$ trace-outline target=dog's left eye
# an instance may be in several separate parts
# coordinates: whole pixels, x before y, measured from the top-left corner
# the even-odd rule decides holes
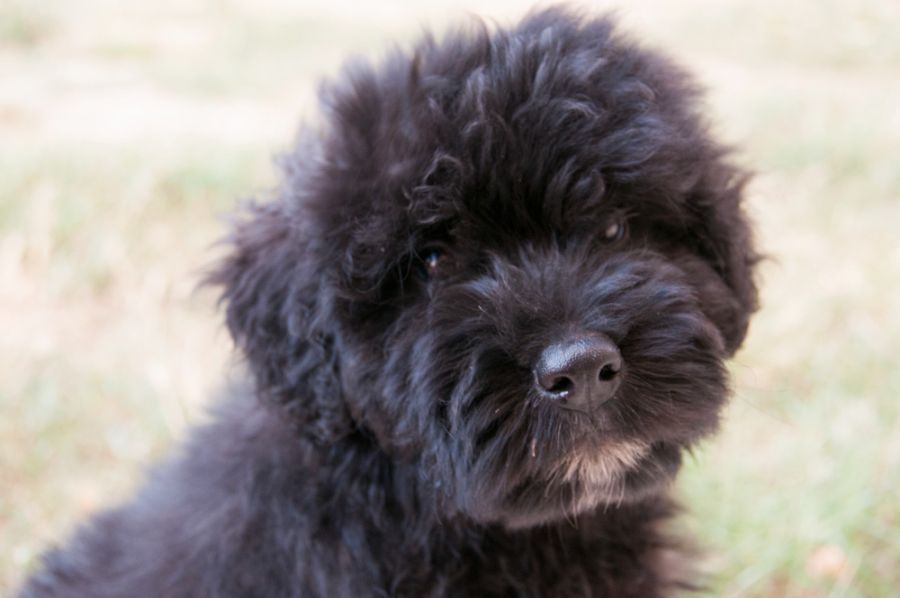
[[[607,223],[603,231],[603,237],[605,241],[610,242],[618,241],[625,237],[627,230],[627,222],[623,216],[616,216]]]

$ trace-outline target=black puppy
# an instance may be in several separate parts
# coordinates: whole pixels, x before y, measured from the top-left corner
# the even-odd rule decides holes
[[[65,547],[50,554],[24,590],[24,596],[324,596],[661,596],[691,586],[680,543],[664,530],[675,509],[666,493],[685,449],[715,430],[728,387],[723,361],[740,346],[757,301],[752,272],[756,259],[741,202],[745,176],[708,135],[694,86],[682,70],[616,33],[609,18],[586,19],[559,8],[533,13],[513,30],[490,32],[484,28],[421,42],[410,55],[398,51],[377,70],[355,64],[325,93],[325,128],[308,134],[285,163],[286,179],[276,200],[253,207],[234,231],[232,254],[210,278],[222,287],[228,325],[251,370],[253,382],[230,393],[209,425],[196,431],[179,457],[159,468],[133,502],[98,516]]]

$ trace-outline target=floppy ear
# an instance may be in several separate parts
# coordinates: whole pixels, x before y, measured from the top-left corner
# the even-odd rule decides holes
[[[720,302],[717,323],[723,334],[728,354],[733,354],[741,345],[746,335],[750,317],[758,307],[758,294],[754,276],[755,267],[761,258],[755,249],[749,220],[742,205],[745,188],[750,178],[748,174],[721,162],[715,162],[715,167],[710,170],[699,185],[691,205],[699,222],[697,243],[699,252],[715,270],[730,289],[732,297],[725,303]]]
[[[303,430],[323,442],[333,441],[349,431],[350,421],[340,387],[333,332],[327,329],[331,320],[324,311],[320,275],[310,267],[306,249],[308,243],[301,238],[283,201],[249,206],[245,219],[236,223],[230,239],[231,252],[205,281],[222,287],[220,302],[225,305],[227,325],[236,345],[247,358],[260,397],[282,405]]]

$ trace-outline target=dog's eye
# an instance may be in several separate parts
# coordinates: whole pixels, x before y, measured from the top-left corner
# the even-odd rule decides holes
[[[418,256],[420,265],[419,270],[422,277],[428,279],[436,275],[444,258],[445,252],[441,247],[431,246],[419,251]]]
[[[620,216],[617,216],[609,221],[603,231],[603,237],[605,241],[610,242],[618,241],[624,238],[627,232],[627,223],[624,217]]]

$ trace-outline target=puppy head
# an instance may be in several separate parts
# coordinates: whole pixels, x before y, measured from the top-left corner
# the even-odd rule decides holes
[[[223,286],[230,328],[247,356],[262,395],[279,402],[323,443],[357,430],[395,458],[415,463],[448,510],[513,527],[538,524],[609,503],[638,500],[660,490],[678,469],[681,451],[715,429],[728,386],[722,361],[740,346],[757,299],[752,273],[756,257],[740,202],[745,175],[730,164],[724,149],[711,140],[697,109],[698,95],[686,75],[663,58],[619,37],[608,18],[584,19],[555,8],[530,15],[513,31],[479,30],[453,34],[438,44],[426,38],[410,56],[397,52],[379,70],[353,65],[326,95],[327,128],[285,161],[289,178],[278,201],[258,208],[236,230],[235,251],[213,278]]]

